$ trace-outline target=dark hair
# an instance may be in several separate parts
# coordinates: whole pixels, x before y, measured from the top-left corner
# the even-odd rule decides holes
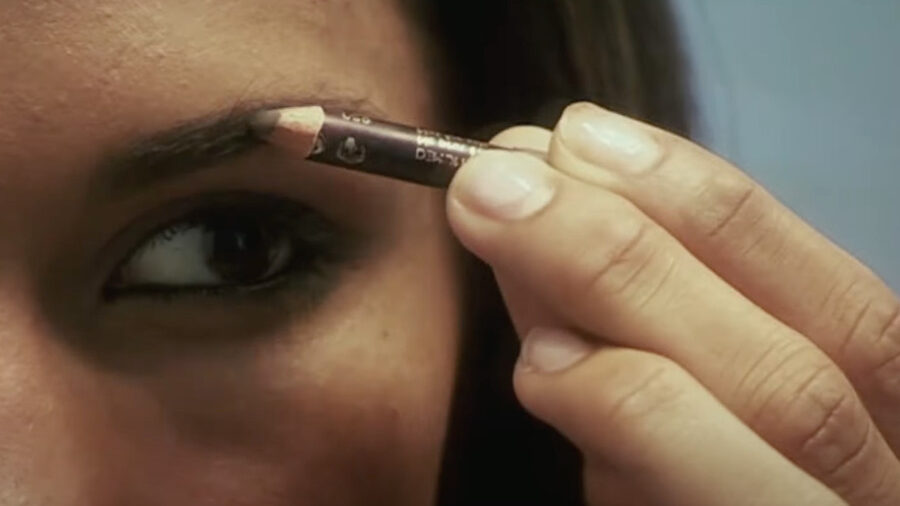
[[[530,123],[551,127],[566,104],[585,99],[684,135],[689,135],[689,98],[686,69],[671,8],[663,1],[651,0],[406,0],[421,22],[431,47],[444,117],[462,133],[495,131],[514,123]],[[548,427],[526,415],[513,396],[511,380],[518,344],[490,270],[475,260],[469,258],[468,327],[463,339],[456,394],[446,442],[439,503],[452,506],[485,504],[527,506],[570,505],[581,504],[580,460],[576,450]]]

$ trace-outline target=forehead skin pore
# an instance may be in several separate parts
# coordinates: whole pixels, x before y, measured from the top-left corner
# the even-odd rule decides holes
[[[97,203],[86,197],[92,171],[104,154],[135,139],[241,103],[314,95],[362,98],[400,122],[435,124],[428,67],[414,29],[391,0],[0,0],[0,343],[0,503],[81,505],[146,504],[424,504],[433,494],[452,383],[459,324],[452,253],[441,213],[441,194],[381,179],[311,169],[301,184],[281,172],[270,180],[249,181],[248,173],[205,174],[180,188],[181,194],[226,184],[265,193],[283,192],[313,207],[339,207],[334,201],[362,202],[376,193],[407,209],[375,269],[353,273],[355,283],[309,323],[286,313],[276,336],[178,359],[167,369],[133,376],[100,370],[63,347],[38,300],[43,286],[33,281],[65,260],[66,266],[83,264],[104,239],[157,201],[176,195],[172,187],[119,203]],[[138,326],[115,310],[100,308],[97,326],[134,334],[159,332],[150,325]],[[174,322],[178,330],[203,328],[204,321]],[[285,165],[268,155],[260,164]]]

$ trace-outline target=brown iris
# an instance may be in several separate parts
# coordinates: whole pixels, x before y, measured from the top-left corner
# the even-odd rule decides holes
[[[222,278],[222,282],[230,284],[248,284],[262,280],[269,274],[276,256],[285,239],[284,235],[272,230],[265,222],[254,217],[228,215],[211,218],[204,225],[204,244],[208,268]]]

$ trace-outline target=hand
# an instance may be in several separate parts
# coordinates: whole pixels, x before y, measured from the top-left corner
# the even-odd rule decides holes
[[[488,152],[473,158],[460,170],[450,189],[447,206],[451,225],[463,244],[493,267],[523,344],[513,382],[524,408],[555,427],[577,445],[584,455],[586,495],[590,504],[777,505],[900,505],[900,464],[895,454],[900,445],[900,306],[896,295],[868,269],[823,237],[735,167],[682,138],[585,103],[568,107],[554,133],[534,127],[515,127],[496,137],[495,143],[550,151],[546,162],[523,152]]]

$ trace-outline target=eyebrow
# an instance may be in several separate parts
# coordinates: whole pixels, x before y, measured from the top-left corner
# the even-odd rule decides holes
[[[249,126],[250,119],[262,111],[290,106],[314,104],[383,116],[381,110],[366,98],[306,98],[297,100],[241,102],[226,110],[220,110],[178,123],[171,127],[133,140],[109,152],[101,158],[91,186],[93,192],[128,193],[207,169],[238,158],[267,145],[264,141],[253,134]]]

